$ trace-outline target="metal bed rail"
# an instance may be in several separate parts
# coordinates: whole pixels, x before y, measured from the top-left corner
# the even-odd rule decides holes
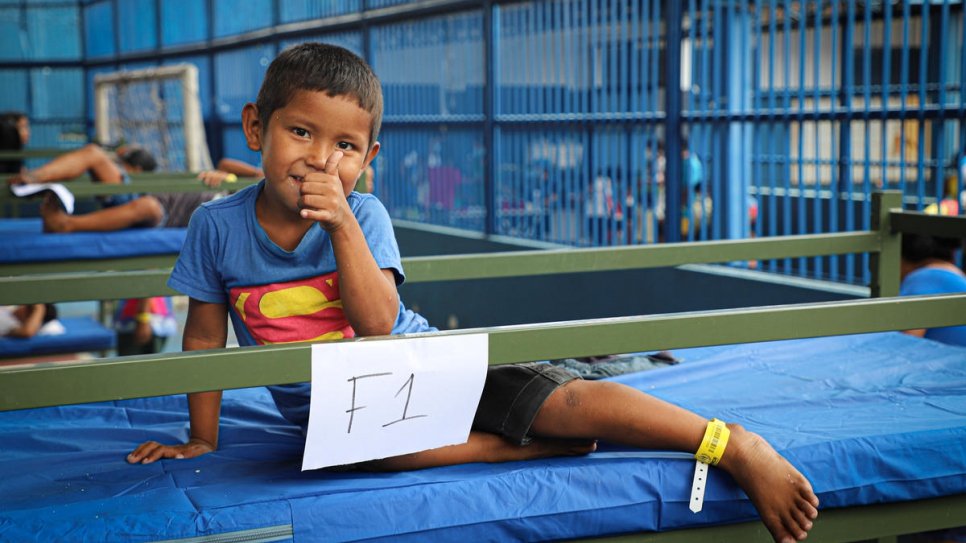
[[[403,263],[409,282],[426,282],[668,267],[687,264],[736,262],[757,259],[846,254],[867,252],[883,255],[878,262],[879,268],[873,275],[873,292],[882,295],[898,294],[899,238],[890,228],[892,216],[899,213],[900,195],[894,191],[875,196],[875,209],[881,216],[877,222],[878,230],[816,235],[780,236],[765,238],[674,243],[657,245],[602,248],[518,251],[465,255],[404,258]],[[177,255],[161,255],[109,261],[78,261],[47,263],[0,264],[0,292],[0,304],[60,302],[97,299],[110,299],[177,294],[164,284]],[[106,268],[118,271],[100,274],[78,273]],[[966,238],[966,222],[961,227]],[[78,288],[78,281],[83,281],[84,288]]]
[[[450,335],[485,333],[489,336],[489,364],[499,364],[631,352],[851,334],[966,324],[966,294],[896,297],[850,301],[609,318],[471,329],[434,333]],[[0,369],[0,411],[58,405],[299,382],[310,380],[311,344],[302,343],[98,359],[67,364],[16,366]],[[405,341],[405,336],[383,336],[341,341]]]

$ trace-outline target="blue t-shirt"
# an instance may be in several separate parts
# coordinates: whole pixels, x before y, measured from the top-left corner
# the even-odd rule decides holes
[[[354,337],[354,333],[342,310],[334,251],[328,233],[317,223],[310,228],[294,251],[284,250],[273,242],[258,222],[255,213],[255,202],[264,185],[264,180],[229,197],[202,204],[191,218],[182,250],[168,281],[168,286],[200,301],[226,304],[240,345],[245,346]],[[388,212],[374,195],[351,192],[347,200],[361,227],[375,261],[381,269],[392,269],[398,285],[404,281],[401,259]],[[280,410],[286,418],[305,427],[308,417],[309,383],[269,387]],[[423,317],[407,309],[401,302],[392,334],[433,331]]]
[[[911,272],[903,279],[900,289],[900,295],[922,295],[966,292],[966,277],[946,269],[924,267]],[[966,325],[927,329],[925,337],[929,339],[949,344],[966,346]]]

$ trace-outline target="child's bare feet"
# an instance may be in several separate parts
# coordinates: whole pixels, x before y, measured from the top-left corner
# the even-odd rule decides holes
[[[69,216],[60,205],[59,201],[53,194],[47,193],[44,197],[39,209],[43,222],[43,231],[53,233],[61,233],[69,230]]]
[[[789,543],[805,539],[818,513],[819,501],[807,479],[762,438],[738,425],[728,424],[731,436],[724,454],[718,466],[728,472],[746,493],[756,507],[763,522],[777,543]]]

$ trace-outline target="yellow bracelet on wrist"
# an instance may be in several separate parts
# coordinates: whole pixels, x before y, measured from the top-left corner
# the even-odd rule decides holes
[[[726,448],[730,435],[730,431],[722,420],[715,419],[711,419],[708,424],[702,441],[694,457],[700,462],[712,465],[717,465],[721,458]]]
[[[135,320],[139,323],[150,323],[151,319],[151,314],[147,312],[138,313],[135,317]]]
[[[229,173],[225,176],[224,181],[228,183],[232,183],[237,182],[238,178],[236,174],[232,173]]]

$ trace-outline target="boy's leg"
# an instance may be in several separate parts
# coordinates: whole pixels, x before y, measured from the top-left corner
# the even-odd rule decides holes
[[[471,430],[467,443],[455,445],[372,461],[360,464],[360,468],[378,471],[403,471],[476,462],[485,462],[494,463],[563,456],[585,455],[596,450],[596,441],[587,439],[570,439],[536,438],[524,447],[510,442],[501,436],[491,433]]]
[[[103,231],[114,231],[136,226],[145,227],[153,227],[159,224],[163,218],[164,211],[157,199],[152,196],[143,196],[127,203],[80,215],[68,215],[59,205],[56,200],[48,195],[40,206],[40,212],[43,220],[45,232],[57,233]]]
[[[708,421],[696,414],[627,386],[612,382],[575,380],[561,386],[544,403],[533,422],[531,430],[535,436],[563,438],[593,437],[631,446],[682,451],[698,451]],[[787,542],[803,539],[817,515],[818,500],[804,476],[782,457],[761,437],[736,425],[730,425],[731,437],[718,467],[729,473],[754,503],[764,523],[776,541]]]
[[[29,173],[28,177],[32,178],[31,182],[53,182],[75,178],[89,171],[94,179],[100,182],[116,184],[123,181],[123,173],[120,168],[108,154],[99,146],[95,144],[89,144],[74,151],[58,156],[46,164]]]
[[[518,364],[489,368],[481,397],[473,423],[472,430],[467,443],[377,461],[366,466],[372,469],[405,470],[473,462],[500,462],[591,453],[597,446],[593,438],[575,438],[564,437],[534,438],[528,434],[532,422],[543,404],[561,385],[577,377],[569,372],[548,364]]]

